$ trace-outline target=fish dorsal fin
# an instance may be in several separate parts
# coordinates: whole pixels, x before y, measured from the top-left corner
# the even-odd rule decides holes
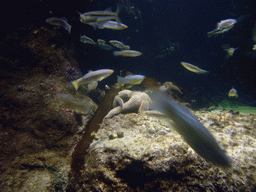
[[[62,19],[67,22],[68,22],[67,18],[63,17],[60,18]]]
[[[126,71],[126,75],[128,76],[129,75],[135,75],[135,74],[129,71]]]

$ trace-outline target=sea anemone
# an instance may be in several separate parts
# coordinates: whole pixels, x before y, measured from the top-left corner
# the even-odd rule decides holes
[[[66,78],[68,81],[72,81],[79,78],[81,75],[81,73],[79,69],[77,69],[79,68],[75,66],[70,64],[70,63],[66,61],[64,65],[63,66],[63,73]]]

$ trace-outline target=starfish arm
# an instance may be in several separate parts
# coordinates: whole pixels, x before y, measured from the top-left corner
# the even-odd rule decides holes
[[[117,107],[116,107],[109,111],[109,113],[104,117],[106,118],[110,118],[117,114],[121,113],[122,112],[122,108],[119,106]]]
[[[138,108],[140,106],[141,102],[140,98],[136,96],[131,97],[125,104],[124,102],[123,111],[132,110]]]
[[[124,104],[122,99],[120,99],[122,98],[117,95],[114,100],[113,102],[113,106],[114,108],[118,106],[121,106],[122,109]]]
[[[144,99],[141,103],[141,104],[138,110],[138,113],[143,113],[143,112],[148,110],[149,108],[149,102],[148,102],[145,100]]]

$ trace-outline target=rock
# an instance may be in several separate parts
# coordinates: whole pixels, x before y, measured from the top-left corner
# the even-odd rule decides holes
[[[102,138],[101,142],[95,140],[90,149],[90,153],[87,157],[85,167],[82,171],[81,177],[79,181],[81,186],[75,189],[78,190],[84,188],[89,191],[150,191],[154,190],[167,191],[249,191],[256,180],[256,167],[255,163],[256,153],[256,140],[251,131],[241,126],[232,125],[227,127],[221,128],[212,123],[220,116],[224,116],[226,114],[196,113],[215,137],[219,144],[227,151],[227,155],[233,160],[233,168],[228,170],[224,170],[207,162],[193,151],[184,141],[180,135],[174,131],[166,132],[167,128],[157,118],[130,113],[132,114],[120,114],[110,119],[105,119],[100,130],[96,133],[97,137]],[[124,133],[124,137],[110,140],[106,137],[109,133],[114,132],[113,123]],[[229,121],[236,122],[237,116],[233,119],[231,115],[227,118],[221,120],[220,124],[229,124]],[[158,131],[152,132],[152,128],[159,128]],[[242,117],[246,123],[248,117]],[[167,134],[158,134],[164,132]]]

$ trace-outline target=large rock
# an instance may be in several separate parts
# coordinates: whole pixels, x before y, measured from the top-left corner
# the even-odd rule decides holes
[[[202,191],[247,191],[251,190],[256,180],[256,151],[255,126],[255,115],[245,116],[241,115],[237,116],[222,113],[216,114],[208,113],[200,114],[196,114],[201,121],[215,137],[219,143],[227,152],[233,162],[233,168],[228,170],[224,170],[213,165],[207,162],[193,151],[184,141],[180,135],[171,129],[168,122],[160,120],[158,118],[140,115],[132,113],[130,114],[120,114],[110,119],[105,119],[100,129],[95,135],[95,140],[91,145],[84,170],[82,170],[82,176],[79,181],[80,185],[75,190],[96,191]]]

